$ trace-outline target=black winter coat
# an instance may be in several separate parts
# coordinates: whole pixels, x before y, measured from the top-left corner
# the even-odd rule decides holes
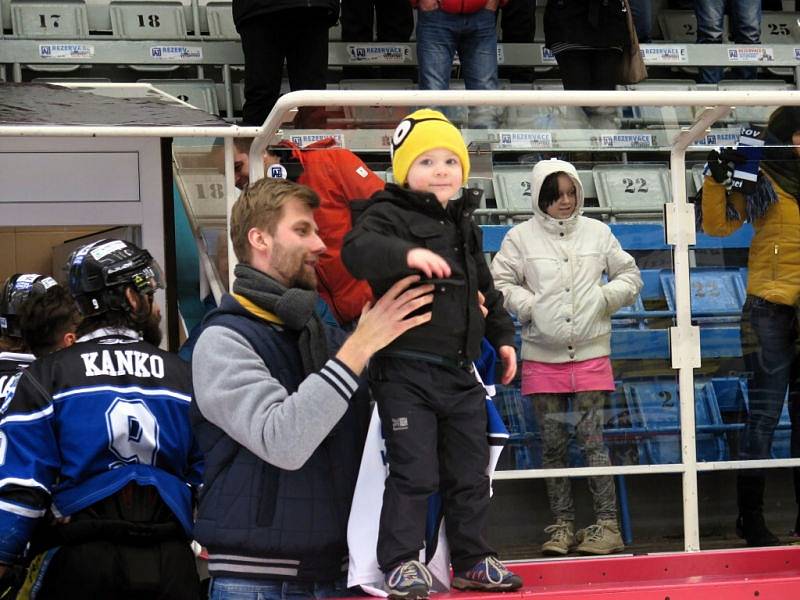
[[[545,10],[544,19],[545,45],[549,48],[558,43],[568,43],[581,44],[597,48],[626,47],[630,46],[625,9],[623,0],[548,0]]]
[[[339,15],[339,0],[233,0],[232,9],[234,22],[237,28],[243,22],[255,16],[261,16],[269,13],[294,9],[321,8],[327,9],[331,25],[335,24]]]
[[[481,197],[480,190],[465,190],[460,199],[451,201],[445,210],[432,193],[417,192],[388,183],[386,189],[374,194],[361,214],[354,214],[354,226],[345,238],[342,253],[343,263],[355,277],[369,281],[376,298],[382,296],[398,279],[418,272],[407,267],[407,251],[419,247],[429,249],[447,260],[452,270],[451,278],[436,285],[430,321],[405,333],[384,350],[389,353],[395,350],[424,352],[457,361],[473,361],[480,356],[480,344],[484,334],[496,349],[503,345],[513,345],[513,322],[503,307],[502,293],[496,290],[482,250],[482,233],[471,217]],[[479,289],[484,295],[488,315],[485,320],[480,311],[477,296]]]

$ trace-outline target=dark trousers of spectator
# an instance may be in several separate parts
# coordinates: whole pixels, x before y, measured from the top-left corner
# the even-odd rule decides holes
[[[325,89],[327,82],[328,56],[328,33],[330,22],[326,9],[309,8],[284,10],[249,19],[239,27],[245,61],[245,100],[243,110],[243,125],[262,125],[280,95],[283,66],[286,61],[290,90]]]
[[[489,500],[489,479],[487,473],[489,450],[486,433],[485,391],[470,370],[447,367],[421,361],[375,356],[369,366],[370,389],[377,403],[387,450],[389,469],[382,506],[377,551],[379,566],[386,572],[405,560],[416,560],[425,540],[428,498],[437,491],[441,492],[447,534],[453,568],[457,571],[469,569],[482,558],[494,554],[485,537]]]
[[[504,43],[533,43],[535,35],[535,0],[510,0],[507,4],[498,10],[502,34],[500,39]],[[499,77],[524,82],[531,82],[535,79],[534,68],[520,66],[508,67],[499,66]]]
[[[50,559],[40,592],[35,596],[43,600],[71,600],[75,598],[168,598],[176,600],[195,600],[200,597],[200,585],[194,556],[187,540],[176,539],[158,542],[148,545],[128,545],[107,541],[98,541],[61,546]]]
[[[341,9],[342,40],[346,42],[408,42],[414,30],[414,18],[412,6],[408,0],[342,0]],[[386,66],[375,68],[345,66],[342,71],[342,79],[375,77],[414,79],[416,72],[416,67],[400,67]]]
[[[797,350],[798,337],[800,333],[795,307],[773,303],[758,297],[748,296],[742,311],[742,345],[746,369],[753,377],[748,383],[748,394],[749,408],[747,421],[740,443],[739,460],[752,460],[769,458],[774,432],[779,420],[788,389],[789,412],[791,419],[791,457],[800,457],[800,355]],[[739,498],[740,510],[762,510],[764,473],[760,470],[748,470],[739,475],[738,481],[740,490]],[[800,505],[800,469],[794,469],[795,496]],[[742,489],[754,491],[749,494],[742,494]]]
[[[565,90],[614,90],[618,81],[620,64],[622,57],[621,52],[613,49],[596,49],[591,51],[573,50],[557,53],[556,58]]]
[[[347,42],[372,42],[374,38],[379,42],[407,42],[410,38],[414,28],[413,11],[409,0],[342,0],[341,11],[342,39]],[[377,36],[372,36],[375,27]]]
[[[639,43],[651,43],[652,13],[652,0],[630,0],[630,5],[637,35]]]

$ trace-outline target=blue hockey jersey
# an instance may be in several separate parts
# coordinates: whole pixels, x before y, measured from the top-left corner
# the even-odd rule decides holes
[[[56,516],[68,516],[116,493],[130,482],[155,487],[189,537],[192,530],[192,489],[201,483],[202,458],[192,435],[188,414],[192,392],[190,367],[177,357],[140,340],[131,330],[98,330],[67,349],[42,358],[16,376],[7,395],[5,412],[0,417],[0,562],[13,563],[21,558],[38,519],[50,508]]]
[[[29,354],[6,352],[0,352],[0,415],[4,412],[7,405],[6,400],[7,393],[11,388],[15,377],[22,368],[26,368],[35,358],[33,355]]]

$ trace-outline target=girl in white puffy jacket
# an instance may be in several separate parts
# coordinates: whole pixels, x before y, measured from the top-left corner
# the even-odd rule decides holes
[[[531,181],[534,217],[510,229],[491,265],[495,285],[504,295],[505,309],[515,314],[522,328],[522,393],[530,396],[541,432],[544,468],[567,467],[569,433],[566,424],[572,424],[587,466],[606,466],[610,464],[603,438],[603,410],[610,392],[615,389],[610,357],[611,315],[622,307],[633,303],[643,284],[634,259],[623,250],[608,226],[600,221],[581,216],[584,198],[583,189],[573,164],[553,158],[534,165]],[[575,514],[569,478],[547,478],[548,497],[555,522],[544,530],[551,537],[541,546],[544,554],[563,555],[574,549],[583,554],[607,554],[624,549],[618,525],[614,484],[611,476],[588,478],[597,522],[576,533],[574,525]]]

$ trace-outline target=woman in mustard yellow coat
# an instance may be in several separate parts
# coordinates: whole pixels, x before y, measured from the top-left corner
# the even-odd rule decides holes
[[[702,190],[702,229],[711,236],[728,236],[748,221],[753,224],[754,234],[749,252],[747,298],[742,311],[742,347],[746,367],[752,378],[748,382],[749,411],[746,426],[740,441],[740,459],[751,460],[769,458],[774,430],[778,422],[788,388],[792,427],[791,440],[792,456],[800,456],[800,362],[795,346],[800,333],[796,311],[800,294],[800,164],[800,107],[781,107],[771,114],[766,133],[765,147],[754,192],[747,195],[728,189],[724,183],[727,165],[709,162],[713,176],[706,176]],[[751,546],[775,545],[780,541],[767,527],[763,516],[764,472],[759,470],[746,470],[739,474],[737,482],[738,519],[737,532]],[[800,506],[800,470],[795,469],[795,495]]]

